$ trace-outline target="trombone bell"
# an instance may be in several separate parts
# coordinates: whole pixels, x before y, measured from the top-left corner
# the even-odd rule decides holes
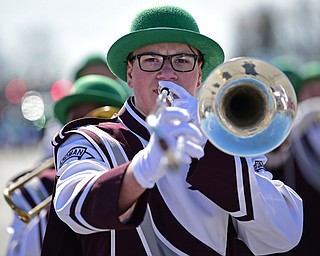
[[[220,65],[211,72],[205,81],[201,88],[199,96],[199,104],[198,108],[201,127],[210,142],[218,148],[228,154],[240,156],[254,156],[264,154],[274,149],[282,143],[288,135],[296,115],[297,101],[295,92],[288,78],[276,67],[261,60],[252,58],[241,57],[232,59]]]

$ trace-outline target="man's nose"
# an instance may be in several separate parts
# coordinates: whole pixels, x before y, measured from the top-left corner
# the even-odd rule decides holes
[[[177,77],[176,71],[172,68],[172,66],[170,62],[170,60],[165,60],[162,69],[159,71],[158,76],[159,79],[168,80],[168,81],[176,79]]]
[[[164,61],[162,69],[166,69],[171,70],[175,72],[175,71],[172,64],[172,60],[168,58],[167,58],[162,61]]]

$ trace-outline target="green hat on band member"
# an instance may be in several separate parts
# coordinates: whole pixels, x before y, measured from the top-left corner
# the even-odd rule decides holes
[[[81,67],[76,71],[74,79],[76,80],[82,76],[81,73],[82,71],[91,66],[99,65],[103,66],[106,65],[105,61],[103,57],[97,54],[90,54],[92,55],[88,56],[84,62],[85,63],[82,63]],[[107,69],[108,69],[107,65],[106,68]]]
[[[203,74],[202,80],[204,80],[213,69],[224,61],[224,53],[220,45],[213,40],[201,34],[200,33],[197,23],[190,13],[178,7],[170,6],[162,6],[144,10],[135,17],[131,25],[130,32],[116,41],[110,48],[107,54],[106,59],[108,65],[110,69],[116,76],[125,81],[127,80],[126,74],[127,68],[127,58],[130,53],[139,48],[148,45],[160,43],[180,43],[189,45],[199,50],[202,54],[204,58],[204,65],[202,70]]]
[[[311,80],[316,79],[320,79],[320,61],[311,61],[304,64],[301,69],[301,74],[303,81]]]
[[[320,79],[320,61],[314,60],[315,61],[310,61],[305,63],[301,66],[300,73],[301,79],[301,83],[299,84],[298,91],[300,91],[302,87],[306,85],[309,81],[318,79],[319,81]]]
[[[127,93],[119,83],[115,80],[105,76],[99,75],[89,75],[78,78],[74,83],[73,92],[57,101],[53,107],[55,117],[62,123],[60,124],[66,124],[68,120],[67,119],[68,111],[73,107],[79,104],[84,103],[96,103],[102,106],[112,106],[120,108],[123,104],[127,98]]]

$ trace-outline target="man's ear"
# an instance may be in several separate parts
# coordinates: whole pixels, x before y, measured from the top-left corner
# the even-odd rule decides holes
[[[201,84],[202,76],[202,70],[203,69],[199,68],[199,73],[198,77],[197,88],[200,88]]]
[[[129,88],[133,88],[132,83],[132,72],[133,68],[132,67],[132,63],[128,61],[127,64],[127,86],[128,84]]]

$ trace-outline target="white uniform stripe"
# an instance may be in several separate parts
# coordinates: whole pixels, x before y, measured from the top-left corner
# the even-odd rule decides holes
[[[138,122],[149,131],[150,135],[152,132],[152,130],[150,126],[138,115],[133,111],[127,101],[126,104],[126,109],[134,119]]]
[[[111,256],[115,256],[116,254],[116,237],[115,230],[111,230],[111,235],[110,233],[111,239],[111,249],[110,254]]]
[[[175,247],[164,237],[162,235],[159,231],[155,225],[151,214],[149,214],[152,226],[152,228],[156,236],[160,241],[160,242],[174,253],[177,255],[182,256],[189,256],[177,248]],[[147,210],[150,211],[150,209]]]
[[[141,241],[145,250],[147,255],[150,256],[154,256],[156,255],[152,254],[147,242],[146,237],[145,237],[143,232],[140,226],[136,228]]]
[[[115,167],[127,162],[128,162],[128,159],[122,147],[118,141],[117,141],[109,135],[94,126],[87,126],[86,129],[96,134],[101,138],[105,145],[108,151],[108,152],[112,152],[112,154],[110,154],[111,159],[114,166]]]
[[[120,122],[124,127],[128,128],[129,131],[137,137],[140,141],[144,148],[147,146],[148,142],[148,141],[144,139],[138,134],[130,130],[121,119],[119,116],[118,119]],[[143,126],[146,126],[146,122],[145,125]]]
[[[102,231],[106,231],[110,229],[99,229],[90,225],[90,224],[85,221],[81,214],[81,209],[86,198],[91,188],[95,182],[100,176],[104,174],[104,173],[99,174],[101,175],[96,175],[85,188],[77,203],[75,210],[75,215],[79,222],[87,228],[93,231],[93,230],[98,232]]]
[[[234,157],[235,164],[236,168],[236,176],[238,188],[238,195],[240,207],[240,211],[236,213],[232,213],[232,216],[235,217],[241,217],[246,215],[247,214],[246,207],[246,203],[244,191],[243,177],[242,172],[242,165],[240,157]]]

